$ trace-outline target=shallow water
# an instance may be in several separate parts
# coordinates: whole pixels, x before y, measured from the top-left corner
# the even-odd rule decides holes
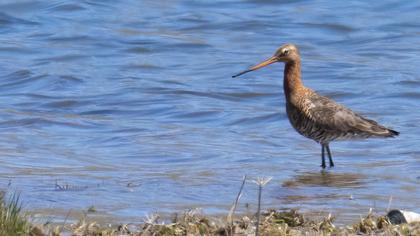
[[[93,204],[99,214],[140,220],[144,215],[153,212],[170,212],[192,207],[201,207],[208,213],[226,213],[239,188],[242,177],[272,176],[273,180],[266,186],[263,195],[264,207],[287,208],[336,213],[339,221],[357,218],[371,207],[384,213],[392,196],[391,207],[420,211],[420,111],[419,107],[420,89],[420,3],[415,1],[348,2],[320,1],[126,1],[29,1],[1,1],[0,6],[0,108],[0,183],[2,188],[20,192],[26,208],[38,212],[54,209],[51,214],[62,211],[86,209]],[[278,64],[233,80],[232,75],[272,55],[278,46],[286,42],[298,43],[302,56],[303,78],[306,85],[344,104],[361,113],[401,132],[400,138],[392,139],[333,143],[331,147],[337,168],[320,172],[320,146],[298,135],[289,124],[285,113],[282,74],[283,65]],[[244,211],[255,209],[256,185],[249,181],[245,187],[240,209]]]

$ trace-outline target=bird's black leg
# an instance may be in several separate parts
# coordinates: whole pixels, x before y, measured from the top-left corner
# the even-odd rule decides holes
[[[322,162],[321,166],[324,170],[326,168],[325,159],[325,145],[322,145]]]
[[[329,144],[325,145],[328,155],[329,159],[329,165],[330,167],[334,167],[334,164],[332,158],[331,152],[329,146]]]

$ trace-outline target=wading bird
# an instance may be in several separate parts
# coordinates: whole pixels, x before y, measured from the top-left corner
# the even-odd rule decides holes
[[[321,156],[322,158],[321,167],[325,169],[325,151],[327,152],[329,160],[329,166],[333,167],[334,165],[329,145],[331,141],[340,140],[362,139],[372,137],[392,137],[397,136],[399,132],[387,128],[379,124],[375,121],[365,118],[342,105],[337,103],[331,99],[320,95],[311,89],[304,86],[301,77],[301,61],[298,49],[294,44],[285,44],[277,50],[273,56],[259,64],[231,77],[235,77],[261,68],[276,62],[285,62],[283,83],[286,100],[286,111],[290,122],[296,131],[302,135],[319,143],[322,147]]]

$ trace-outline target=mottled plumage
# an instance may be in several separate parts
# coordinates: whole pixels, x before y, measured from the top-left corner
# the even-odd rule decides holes
[[[362,139],[372,137],[392,137],[398,135],[398,132],[387,128],[379,124],[375,121],[365,118],[342,105],[337,103],[329,98],[320,95],[308,88],[304,86],[301,80],[300,57],[299,52],[296,46],[292,44],[286,44],[276,51],[274,56],[263,62],[245,71],[238,74],[234,77],[263,67],[273,63],[281,61],[286,63],[284,71],[284,91],[286,98],[286,109],[289,120],[294,128],[302,135],[315,141],[321,144],[322,148],[322,162],[321,166],[325,169],[325,151],[327,151],[330,167],[334,166],[330,149],[329,142],[337,140]]]
[[[372,137],[391,137],[397,134],[397,132],[389,129],[372,120],[363,117],[343,106],[326,97],[322,96],[307,88],[306,94],[295,105],[290,102],[286,102],[286,108],[289,119],[292,125],[299,133],[308,138],[312,139],[321,144],[327,144],[332,141],[336,140],[357,139],[362,139]]]

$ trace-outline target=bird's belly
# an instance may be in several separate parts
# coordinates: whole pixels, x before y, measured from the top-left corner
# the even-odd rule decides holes
[[[292,126],[297,132],[303,136],[313,140],[320,143],[327,143],[340,137],[342,135],[337,133],[332,132],[321,125],[318,124],[304,114],[304,112],[291,105],[287,105],[286,108],[289,120]]]

